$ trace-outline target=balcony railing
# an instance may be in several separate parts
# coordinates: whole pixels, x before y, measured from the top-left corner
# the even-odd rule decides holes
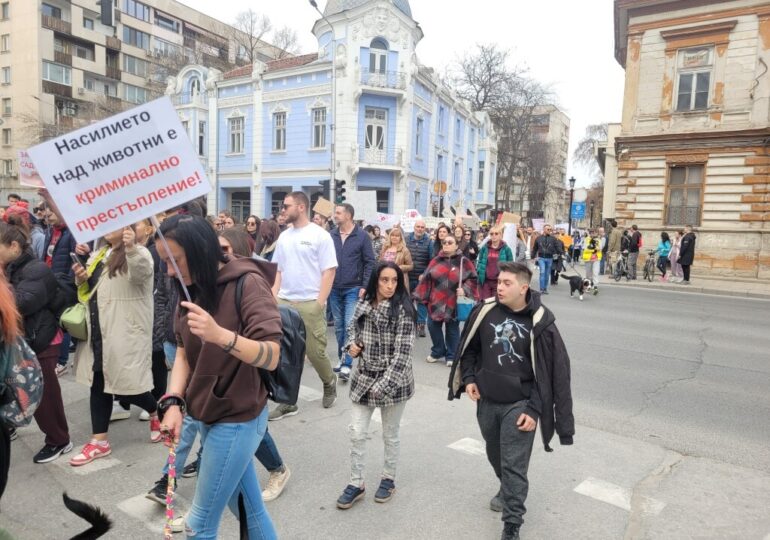
[[[701,206],[669,206],[667,209],[666,224],[669,225],[679,226],[690,225],[696,226],[700,225],[701,217]]]
[[[54,51],[54,61],[59,64],[70,66],[72,65],[72,55],[68,53],[58,51]]]
[[[374,87],[403,90],[406,88],[406,73],[397,71],[373,72],[364,69],[361,74],[361,84]]]
[[[42,81],[43,92],[50,94],[72,98],[72,87],[65,85],[49,81]]]
[[[63,33],[71,34],[71,23],[58,18],[46,15],[42,15],[42,26],[49,29]]]
[[[117,80],[121,80],[121,70],[117,68],[109,66],[106,66],[106,76],[109,78]]]
[[[403,162],[402,157],[403,153],[401,148],[383,148],[373,147],[367,148],[363,146],[359,148],[359,162],[363,164],[386,166],[394,166],[399,167],[403,166]]]
[[[208,97],[206,93],[191,93],[188,92],[172,96],[172,103],[176,106],[193,104],[194,105],[206,105],[208,101]]]
[[[110,36],[106,36],[105,44],[108,49],[117,50],[117,51],[121,50],[121,41],[116,37]]]

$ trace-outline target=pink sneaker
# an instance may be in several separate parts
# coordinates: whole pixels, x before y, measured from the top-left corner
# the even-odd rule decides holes
[[[667,275],[665,275],[661,277],[661,282],[667,282],[668,280],[668,279]]]
[[[156,416],[151,416],[149,421],[150,425],[150,439],[152,443],[156,443],[162,441],[162,436],[160,426],[160,419]]]
[[[111,453],[111,447],[108,441],[105,446],[92,440],[83,447],[80,453],[71,458],[69,464],[74,467],[85,465],[99,458],[107,456]]]

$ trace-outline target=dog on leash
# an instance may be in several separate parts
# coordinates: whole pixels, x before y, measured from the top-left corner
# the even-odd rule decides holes
[[[103,536],[112,528],[112,522],[104,512],[97,507],[75,499],[70,498],[65,491],[63,495],[64,504],[66,508],[76,515],[87,521],[92,527],[70,538],[70,540],[94,540]]]
[[[593,279],[587,278],[577,275],[570,276],[562,273],[561,278],[568,280],[570,287],[570,296],[573,297],[574,293],[578,292],[581,302],[585,293],[589,292],[593,292],[594,295],[598,294],[598,289]]]

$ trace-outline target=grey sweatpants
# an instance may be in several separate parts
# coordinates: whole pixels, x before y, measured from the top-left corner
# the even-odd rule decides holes
[[[527,473],[536,431],[525,432],[519,430],[516,424],[518,417],[525,412],[526,401],[520,401],[513,404],[500,404],[488,401],[482,398],[477,405],[477,419],[486,444],[487,457],[501,483],[501,497],[503,504],[502,520],[507,523],[522,524],[526,509],[524,504],[528,493],[528,484]]]

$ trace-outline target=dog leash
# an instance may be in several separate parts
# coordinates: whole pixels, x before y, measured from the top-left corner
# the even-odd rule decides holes
[[[168,468],[168,481],[166,495],[166,520],[163,531],[164,535],[164,540],[173,540],[172,522],[174,518],[174,498],[176,483],[176,469],[175,462],[176,458],[175,445],[172,439],[169,445]]]

